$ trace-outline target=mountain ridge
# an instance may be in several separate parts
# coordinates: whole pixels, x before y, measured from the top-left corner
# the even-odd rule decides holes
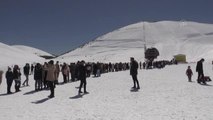
[[[186,54],[188,62],[195,61],[203,57],[209,59],[213,59],[210,55],[213,56],[212,52],[213,46],[213,41],[210,39],[213,39],[213,24],[193,22],[189,21],[166,21],[150,22],[146,22],[142,21],[137,23],[125,26],[103,35],[90,42],[86,44],[82,47],[74,50],[63,55],[58,57],[57,60],[70,61],[83,60],[90,61],[97,61],[108,62],[112,61],[117,62],[121,61],[125,62],[129,61],[129,57],[135,57],[139,60],[144,60],[144,49],[145,43],[147,48],[151,47],[155,47],[159,50],[160,54],[159,59],[164,59],[171,60],[175,54]]]

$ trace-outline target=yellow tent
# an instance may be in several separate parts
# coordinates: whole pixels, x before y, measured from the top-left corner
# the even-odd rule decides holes
[[[174,58],[178,63],[181,62],[182,63],[186,63],[186,55],[182,54],[177,54],[179,55],[175,55]]]

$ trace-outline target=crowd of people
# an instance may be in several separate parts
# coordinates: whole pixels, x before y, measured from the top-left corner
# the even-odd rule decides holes
[[[159,69],[163,68],[167,65],[170,65],[177,64],[177,61],[173,60],[169,61],[170,60],[161,60],[157,61],[147,61],[142,63],[142,62],[139,63],[140,67],[141,70],[142,68],[145,69],[153,69],[158,68]]]
[[[141,69],[148,69],[147,66],[149,64],[143,63],[138,63],[132,56],[129,63],[99,63],[101,62],[93,63],[86,63],[84,60],[73,63],[68,64],[66,63],[60,64],[58,60],[54,65],[54,60],[50,60],[48,63],[46,62],[43,64],[38,63],[34,65],[32,64],[26,63],[26,64],[23,68],[23,75],[25,76],[23,84],[21,84],[21,79],[22,73],[20,67],[16,65],[15,64],[13,68],[9,67],[5,74],[7,86],[7,94],[11,94],[11,87],[14,80],[15,84],[15,92],[19,92],[20,90],[21,85],[24,86],[29,86],[29,76],[33,74],[34,81],[35,91],[39,91],[45,89],[49,89],[50,93],[49,98],[53,98],[55,95],[54,93],[56,85],[61,84],[65,84],[69,82],[72,82],[80,80],[80,83],[78,92],[79,94],[83,93],[87,94],[88,92],[86,88],[87,83],[86,78],[91,76],[96,77],[100,77],[103,73],[123,71],[126,70],[130,70],[130,74],[132,77],[133,82],[133,86],[132,89],[136,89],[139,90],[140,88],[139,82],[137,76],[139,67]],[[201,60],[197,62],[196,70],[198,73],[197,83],[201,83],[206,84],[206,79],[211,79],[208,77],[204,76],[203,71],[203,65],[204,59],[201,59]],[[161,68],[166,65],[171,63],[168,61],[155,61],[157,62],[153,62],[153,68]],[[193,73],[190,66],[189,65],[186,71],[186,75],[188,76],[188,81],[191,82],[191,78],[193,74]],[[63,77],[63,81],[59,83],[59,74],[61,73]],[[3,71],[0,71],[0,83],[1,85]],[[81,91],[82,87],[84,88],[83,92]]]
[[[65,84],[69,82],[72,82],[80,80],[79,90],[79,94],[82,93],[88,93],[86,89],[86,87],[87,83],[86,78],[91,76],[96,77],[101,77],[101,74],[111,72],[116,72],[120,71],[129,70],[131,64],[129,63],[121,63],[123,62],[115,63],[99,63],[101,62],[93,63],[87,63],[84,61],[79,61],[75,63],[66,64],[68,63],[66,63],[60,64],[58,60],[54,65],[54,63],[53,59],[48,62],[43,63],[45,64],[37,63],[35,65],[27,63],[26,64],[22,69],[17,65],[15,65],[12,67],[8,67],[8,69],[5,74],[6,81],[7,85],[7,94],[12,94],[11,89],[14,80],[15,84],[14,86],[15,88],[15,92],[19,92],[22,84],[23,88],[25,86],[29,86],[29,76],[33,74],[34,81],[35,91],[41,91],[39,90],[49,89],[50,93],[49,98],[53,98],[54,96],[54,90],[57,84]],[[137,76],[132,74],[133,73],[135,72],[130,71],[131,73],[133,76],[133,80],[138,82],[136,77]],[[59,81],[59,74],[61,73],[63,77],[62,78],[64,79]],[[83,92],[81,91],[82,87],[84,88]],[[137,68],[134,69],[138,69],[138,65],[137,61]],[[24,79],[23,83],[20,82]],[[3,74],[2,70],[0,73]],[[138,87],[136,88],[139,88],[139,84]]]

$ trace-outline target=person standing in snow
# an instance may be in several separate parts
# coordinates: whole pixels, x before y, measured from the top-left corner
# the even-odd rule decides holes
[[[75,63],[71,63],[70,66],[71,80],[74,81],[75,81],[76,75],[75,77],[76,65]]]
[[[0,86],[2,82],[2,78],[3,72],[4,71],[0,70]]]
[[[81,89],[84,84],[84,93],[87,94],[88,92],[86,90],[86,83],[87,85],[86,78],[86,71],[85,62],[82,60],[80,63],[79,68],[78,66],[79,72],[80,85],[79,90],[79,94],[82,93]]]
[[[201,60],[197,62],[196,68],[196,72],[198,72],[197,84],[198,83],[204,82],[202,83],[206,84],[203,78],[204,78],[203,68],[203,64],[204,60],[203,57]]]
[[[42,80],[43,76],[42,71],[43,73],[42,66],[40,63],[37,63],[35,66],[34,70],[34,74],[35,86],[35,91],[42,90]]]
[[[54,83],[56,79],[56,66],[55,68],[54,61],[52,60],[48,62],[47,71],[47,75],[46,79],[50,88],[50,95],[47,97],[52,98],[54,97],[54,92],[55,86],[54,88]]]
[[[69,67],[65,62],[62,67],[62,71],[61,69],[63,76],[63,81],[64,79],[63,83],[67,83],[69,80],[69,71],[70,73]]]
[[[33,74],[34,70],[34,65],[32,63],[30,68],[31,70],[31,74]]]
[[[50,88],[49,87],[49,86],[47,82],[47,78],[46,80],[47,76],[47,69],[48,63],[46,62],[43,64],[42,71],[43,69],[42,73],[43,77],[42,75],[43,86],[44,84],[44,89]]]
[[[6,77],[7,87],[7,94],[11,94],[12,92],[11,93],[11,88],[13,81],[13,73],[10,67],[9,66],[5,76]]]
[[[93,66],[93,73],[94,77],[97,77],[97,71],[98,67],[96,63],[94,63]]]
[[[59,61],[57,61],[55,65],[56,67],[56,79],[55,84],[59,84],[58,77],[59,79],[60,69]]]
[[[142,69],[142,62],[140,62],[140,69]]]
[[[21,74],[20,69],[18,65],[15,65],[13,69],[13,78],[15,81],[15,91],[18,92],[20,91],[21,81]]]
[[[191,79],[191,78],[193,74],[193,73],[191,69],[189,65],[186,71],[186,75],[188,76],[188,82],[192,82]]]
[[[135,60],[134,59],[132,56],[130,59],[130,74],[132,77],[134,85],[132,88],[135,89],[140,89],[140,86],[137,78],[138,70],[138,62]],[[137,83],[137,88],[136,86]]]
[[[23,85],[24,87],[26,82],[26,86],[29,86],[28,82],[29,80],[30,69],[30,65],[28,63],[24,66],[23,71],[24,69],[24,74],[26,78],[27,79],[23,82],[22,86]]]

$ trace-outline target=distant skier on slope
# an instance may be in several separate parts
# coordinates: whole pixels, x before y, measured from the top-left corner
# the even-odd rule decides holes
[[[138,62],[135,60],[134,59],[132,56],[130,59],[130,74],[132,77],[134,85],[132,88],[135,89],[140,89],[140,86],[137,78],[138,70]],[[137,82],[137,86],[136,88],[136,84]]]

